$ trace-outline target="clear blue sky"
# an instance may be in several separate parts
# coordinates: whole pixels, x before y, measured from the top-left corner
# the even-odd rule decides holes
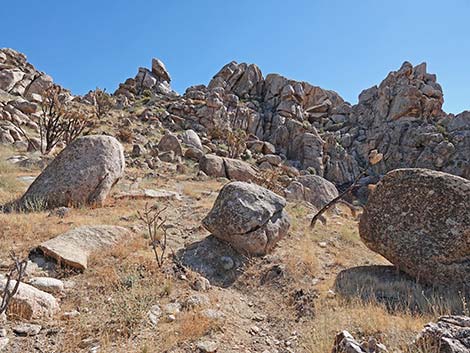
[[[426,61],[430,72],[436,73],[444,90],[446,111],[457,113],[470,107],[470,1],[464,0],[407,0],[382,1],[272,0],[201,0],[197,1],[87,0],[76,1],[24,0],[2,2],[2,23],[0,33],[0,47],[11,47],[23,52],[37,68],[48,73],[58,82],[76,94],[82,94],[98,86],[114,92],[119,82],[135,75],[139,66],[150,67],[151,57],[158,57],[164,61],[173,79],[172,87],[182,94],[189,85],[207,83],[222,66],[232,60],[256,63],[264,74],[275,72],[294,79],[306,81],[337,92],[353,104],[362,90],[380,82],[389,71],[397,69],[405,59],[415,64]]]

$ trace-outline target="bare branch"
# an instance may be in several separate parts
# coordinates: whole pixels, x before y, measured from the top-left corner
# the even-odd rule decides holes
[[[27,265],[27,259],[20,261],[16,255],[12,252],[10,256],[14,263],[10,271],[6,276],[6,283],[1,296],[2,297],[0,305],[0,315],[7,311],[12,299],[16,294],[18,292],[19,286],[24,275]],[[12,285],[12,281],[15,281],[15,285],[11,289]]]

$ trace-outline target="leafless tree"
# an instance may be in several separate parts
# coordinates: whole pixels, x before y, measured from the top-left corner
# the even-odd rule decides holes
[[[107,115],[112,108],[113,108],[114,104],[113,98],[107,93],[105,89],[96,88],[95,91],[92,92],[93,102],[95,113],[98,119],[100,119]]]
[[[154,253],[157,263],[160,268],[162,267],[165,259],[165,255],[167,250],[167,232],[164,226],[166,222],[166,218],[162,218],[162,214],[167,208],[160,208],[156,205],[149,207],[147,202],[143,211],[137,211],[138,216],[141,221],[147,226],[147,230],[150,241],[150,245]]]
[[[41,145],[41,153],[48,154],[61,140],[68,144],[82,134],[85,129],[91,125],[91,119],[87,114],[72,106],[71,104],[67,105],[62,94],[62,87],[54,85],[45,91],[42,97],[42,111],[39,118],[39,125]]]

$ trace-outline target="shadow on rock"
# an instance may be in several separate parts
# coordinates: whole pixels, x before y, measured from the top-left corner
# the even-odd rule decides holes
[[[238,253],[228,244],[212,236],[208,236],[202,240],[191,244],[185,248],[178,251],[176,255],[179,260],[186,266],[199,273],[210,281],[212,285],[226,288],[233,284],[242,273],[243,268],[248,258]]]
[[[417,313],[427,313],[440,314],[444,312],[457,314],[461,314],[465,309],[465,304],[470,297],[468,290],[465,293],[462,288],[451,289],[447,287],[431,287],[416,282],[416,280],[404,273],[399,271],[393,266],[361,266],[344,270],[338,274],[335,283],[335,289],[338,294],[347,299],[358,299],[365,302],[377,302],[386,306],[389,311],[409,311]]]

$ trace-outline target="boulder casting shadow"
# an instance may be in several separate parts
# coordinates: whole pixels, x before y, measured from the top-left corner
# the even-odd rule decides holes
[[[344,298],[351,300],[358,299],[364,302],[376,302],[385,306],[389,311],[410,311],[416,313],[431,313],[450,312],[456,314],[461,314],[465,309],[465,304],[470,297],[470,291],[463,288],[455,288],[432,286],[421,284],[408,275],[398,270],[393,266],[383,266],[376,265],[372,266],[361,266],[348,269],[341,271],[337,276],[334,284],[336,292]]]
[[[212,285],[226,288],[233,284],[242,273],[244,266],[248,260],[248,258],[240,254],[232,248],[229,244],[218,239],[211,235],[200,241],[195,242],[184,248],[178,251],[176,255],[180,262],[208,279]]]

